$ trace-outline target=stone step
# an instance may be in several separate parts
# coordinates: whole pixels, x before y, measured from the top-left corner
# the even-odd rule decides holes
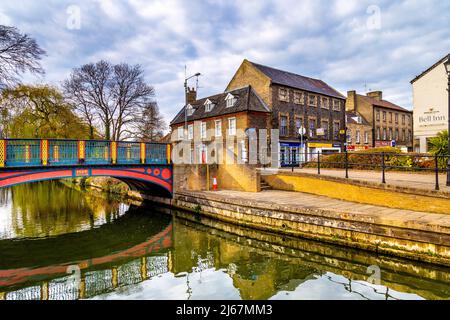
[[[261,181],[260,184],[260,189],[263,190],[272,190],[272,187],[264,181]]]

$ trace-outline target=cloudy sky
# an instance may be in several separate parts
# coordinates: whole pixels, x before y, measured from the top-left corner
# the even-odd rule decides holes
[[[15,26],[34,37],[48,53],[42,63],[47,72],[43,78],[25,77],[27,82],[58,84],[67,77],[73,67],[105,58],[116,63],[123,62],[142,64],[147,81],[154,85],[161,110],[167,121],[171,120],[183,103],[184,66],[187,65],[188,74],[201,71],[199,95],[204,96],[223,91],[244,58],[263,64],[323,80],[343,93],[352,89],[362,92],[369,90],[383,90],[385,98],[408,108],[412,107],[411,87],[409,81],[416,75],[450,52],[450,2],[437,0],[369,1],[338,0],[334,1],[284,0],[269,1],[255,0],[236,1],[220,0],[191,1],[175,0],[154,1],[148,0],[67,0],[0,0],[0,24]]]

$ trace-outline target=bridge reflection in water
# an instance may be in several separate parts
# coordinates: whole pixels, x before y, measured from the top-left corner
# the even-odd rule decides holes
[[[131,206],[122,214],[118,214],[108,223],[74,233],[63,233],[47,238],[31,240],[27,238],[12,240],[4,237],[0,242],[0,252],[5,253],[0,260],[0,298],[9,300],[24,299],[130,299],[144,298],[209,299],[213,298],[232,299],[346,298],[357,299],[435,299],[450,298],[450,273],[448,269],[385,256],[379,256],[360,251],[243,228],[210,219],[194,217],[188,213],[161,208],[149,207],[136,208]],[[378,265],[382,272],[380,285],[373,285],[367,282],[369,275],[366,268],[371,265]],[[73,264],[80,268],[80,283],[75,274],[66,274],[67,268]]]

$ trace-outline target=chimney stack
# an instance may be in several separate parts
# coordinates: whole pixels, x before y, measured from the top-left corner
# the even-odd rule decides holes
[[[382,99],[382,91],[374,91],[372,92],[368,92],[367,95],[369,97],[371,97],[379,101],[383,100]]]
[[[356,91],[354,90],[347,92],[346,110],[347,111],[356,111],[356,103],[357,105],[356,98]]]
[[[197,99],[196,94],[197,94],[195,89],[187,87],[186,98],[186,105],[194,103]]]

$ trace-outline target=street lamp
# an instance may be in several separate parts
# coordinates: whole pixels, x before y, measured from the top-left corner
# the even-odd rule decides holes
[[[185,77],[184,81],[185,95],[186,100],[185,103],[185,134],[187,134],[187,104],[188,106],[186,95],[187,97],[188,91],[188,87],[187,83],[191,78],[198,77],[202,74],[201,73],[197,73],[193,75],[188,77]]]
[[[447,181],[446,185],[450,187],[450,54],[447,59],[444,63],[444,65],[446,70],[448,81],[448,89],[447,87],[448,95],[448,113],[447,117],[448,121],[448,132],[449,136],[448,147],[448,154],[449,158],[447,160]]]

